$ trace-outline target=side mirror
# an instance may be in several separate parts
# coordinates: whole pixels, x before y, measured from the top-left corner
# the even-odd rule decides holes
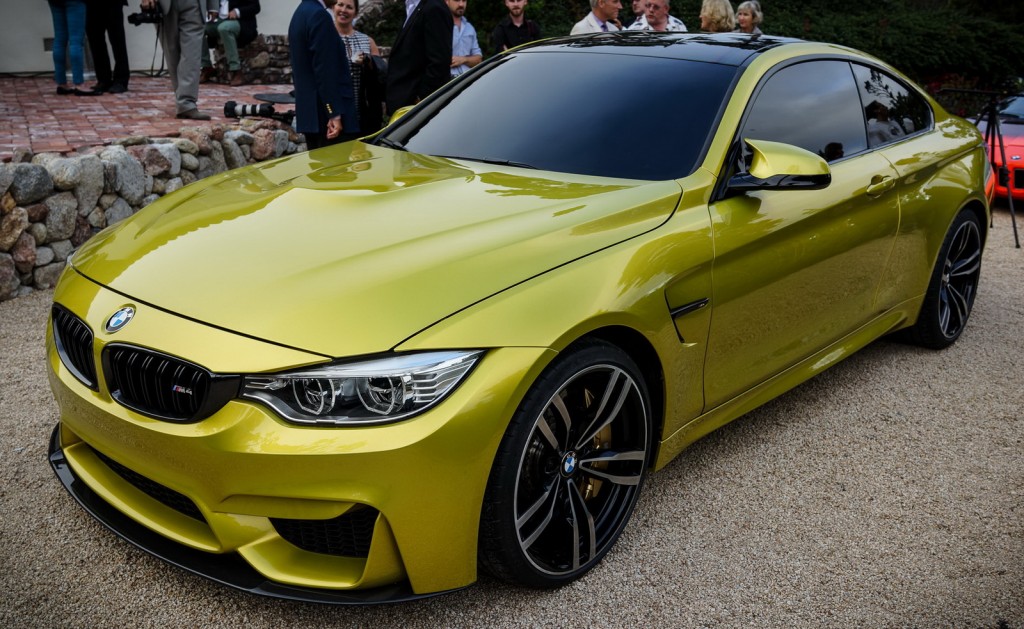
[[[753,152],[749,172],[736,175],[729,180],[728,189],[739,191],[777,189],[807,189],[814,190],[826,188],[831,183],[831,174],[827,163],[822,157],[804,149],[792,145],[769,141],[744,139]]]
[[[410,106],[403,107],[395,111],[390,118],[388,122],[388,125],[392,124],[411,110],[414,106],[410,105]]]

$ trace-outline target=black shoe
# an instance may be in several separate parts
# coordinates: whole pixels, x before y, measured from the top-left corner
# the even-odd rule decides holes
[[[82,90],[76,87],[72,92],[77,96],[98,96],[102,94],[101,92],[91,91]]]
[[[76,89],[69,88],[62,86],[57,86],[56,91],[57,95],[70,95],[75,93]]]
[[[100,94],[111,91],[112,83],[110,82],[99,82],[92,86],[92,91],[96,93]]]
[[[211,116],[196,109],[191,109],[177,114],[176,118],[180,119],[201,120],[211,120]]]
[[[125,85],[118,83],[113,83],[107,90],[108,93],[113,94],[119,94],[128,91],[128,89]]]

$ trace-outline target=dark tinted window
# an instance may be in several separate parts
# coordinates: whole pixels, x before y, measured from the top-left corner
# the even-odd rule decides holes
[[[818,154],[830,161],[866,150],[867,144],[863,117],[855,83],[848,63],[840,61],[812,61],[786,67],[771,76],[758,94],[745,122],[742,138],[775,141],[794,145]]]
[[[487,161],[508,161],[553,171],[613,177],[658,180],[679,178],[693,171],[737,68],[718,64],[639,56],[578,52],[532,52],[509,56],[462,78],[440,102],[402,120],[386,137],[414,152]]]
[[[859,90],[867,125],[869,145],[873,147],[896,141],[906,136],[930,127],[932,119],[930,107],[918,94],[893,77],[877,69],[857,64],[852,65]]]

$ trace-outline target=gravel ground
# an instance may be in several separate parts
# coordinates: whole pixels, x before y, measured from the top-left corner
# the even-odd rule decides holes
[[[265,599],[227,589],[154,559],[108,532],[77,506],[56,480],[46,460],[47,439],[59,415],[48,388],[44,367],[43,334],[51,293],[43,292],[0,304],[0,587],[0,627],[94,627],[469,626],[996,627],[1024,627],[1024,339],[1018,327],[1024,314],[1024,251],[1013,247],[1008,213],[999,210],[986,254],[981,289],[969,327],[955,347],[936,353],[882,340],[795,390],[698,442],[663,470],[650,477],[628,530],[600,567],[575,584],[551,592],[516,589],[486,578],[463,592],[414,603],[375,607],[343,608]]]

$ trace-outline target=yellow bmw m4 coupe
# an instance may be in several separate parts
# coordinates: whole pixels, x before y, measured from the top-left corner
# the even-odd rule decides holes
[[[57,288],[47,333],[49,374],[61,416],[50,442],[50,461],[61,482],[84,508],[120,536],[165,560],[233,587],[273,596],[336,603],[394,602],[459,589],[475,582],[479,567],[514,584],[554,588],[597,567],[627,525],[646,477],[702,436],[821,372],[878,338],[894,332],[931,349],[950,346],[964,330],[977,292],[990,212],[983,190],[986,157],[980,134],[884,62],[844,47],[769,37],[628,32],[549,40],[501,54],[444,87],[375,136],[213,176],[165,197],[93,238],[74,255]]]

